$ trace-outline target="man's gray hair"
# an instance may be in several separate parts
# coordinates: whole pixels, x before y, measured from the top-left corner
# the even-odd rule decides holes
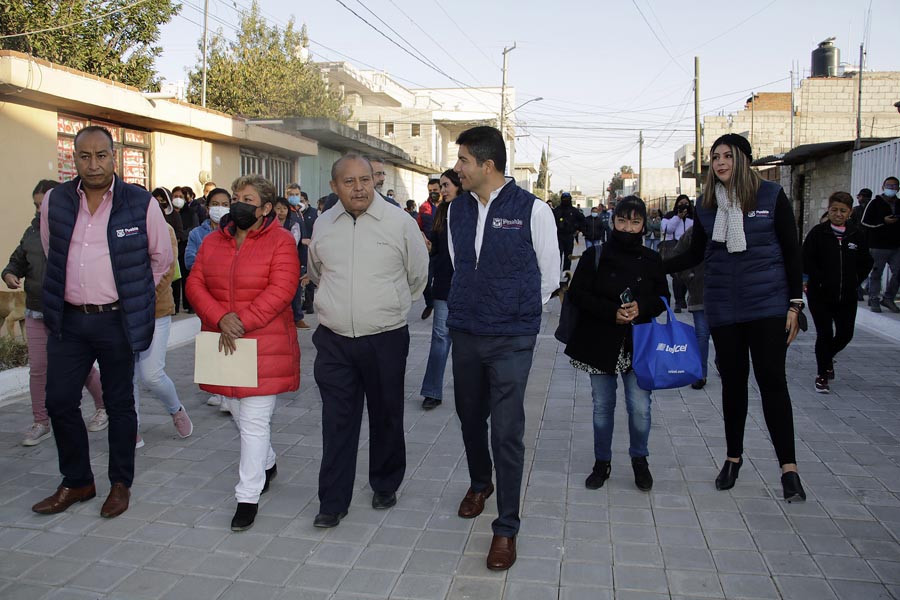
[[[331,180],[337,183],[337,175],[338,169],[343,162],[351,160],[360,160],[365,161],[369,166],[374,176],[374,169],[371,163],[371,159],[358,153],[351,152],[342,156],[333,163],[331,170]]]

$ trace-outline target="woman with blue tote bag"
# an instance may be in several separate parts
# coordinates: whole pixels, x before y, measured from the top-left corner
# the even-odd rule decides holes
[[[593,253],[600,250],[595,246],[585,252],[578,264],[566,297],[578,311],[577,327],[573,331],[565,350],[575,368],[590,374],[594,410],[593,419],[595,463],[585,483],[588,489],[599,489],[611,474],[611,452],[618,377],[623,379],[629,423],[630,445],[629,449],[636,487],[649,492],[653,482],[647,459],[651,417],[651,393],[639,387],[632,366],[633,343],[632,324],[647,323],[666,309],[661,297],[668,297],[668,287],[659,255],[643,245],[647,214],[644,202],[636,196],[629,196],[616,203],[610,239],[603,247],[599,262],[595,262]]]

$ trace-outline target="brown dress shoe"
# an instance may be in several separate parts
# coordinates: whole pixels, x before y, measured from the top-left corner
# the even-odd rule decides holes
[[[129,508],[130,490],[124,483],[118,482],[112,485],[108,496],[101,509],[101,516],[105,518],[113,518],[122,514]]]
[[[34,505],[31,509],[38,514],[56,514],[64,511],[77,502],[83,502],[93,498],[96,496],[95,484],[91,484],[76,488],[70,488],[60,485],[55,493]]]
[[[302,319],[298,319],[300,320],[295,321],[295,327],[298,329],[310,329],[310,326]]]
[[[458,514],[459,517],[468,519],[476,517],[482,513],[486,499],[490,497],[494,491],[493,483],[489,483],[487,488],[478,492],[473,491],[471,486],[459,507]]]
[[[515,537],[509,537],[494,535],[492,541],[489,553],[488,552],[486,563],[488,569],[500,571],[509,569],[516,562],[516,541]]]

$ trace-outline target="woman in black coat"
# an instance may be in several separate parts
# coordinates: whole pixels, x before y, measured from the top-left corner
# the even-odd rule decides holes
[[[807,235],[802,248],[804,272],[809,275],[806,295],[817,332],[815,351],[817,363],[816,391],[820,393],[830,393],[829,381],[835,377],[833,362],[835,355],[846,347],[853,337],[857,307],[857,287],[868,276],[874,261],[869,252],[865,237],[855,224],[847,222],[852,210],[853,198],[848,192],[836,192],[829,197],[827,221],[813,228]]]
[[[651,393],[640,388],[632,368],[633,338],[632,323],[645,323],[665,310],[661,297],[668,297],[668,287],[659,255],[643,245],[647,213],[643,201],[635,196],[629,196],[616,203],[610,239],[605,245],[591,247],[582,255],[572,279],[566,297],[579,311],[577,325],[565,350],[575,368],[590,374],[594,410],[593,419],[595,464],[585,483],[589,489],[601,488],[611,472],[610,462],[618,376],[623,380],[629,421],[630,443],[629,448],[636,486],[643,491],[651,490],[653,481],[647,461],[651,415],[650,411]],[[595,252],[601,253],[597,263]]]

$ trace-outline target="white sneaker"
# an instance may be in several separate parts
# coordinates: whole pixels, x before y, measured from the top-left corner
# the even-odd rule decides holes
[[[221,402],[219,408],[220,412],[231,414],[231,412],[229,404],[230,400],[222,395],[221,398]]]
[[[34,423],[25,435],[21,443],[24,446],[33,446],[48,438],[51,434],[51,429],[48,424]]]
[[[87,426],[88,431],[97,432],[106,429],[108,426],[108,416],[104,408],[97,409]]]
[[[206,403],[207,405],[212,406],[220,406],[222,402],[222,396],[218,395],[214,395],[209,397]]]
[[[139,449],[145,446],[145,442],[144,442],[140,433],[137,433],[136,440],[135,449]]]

